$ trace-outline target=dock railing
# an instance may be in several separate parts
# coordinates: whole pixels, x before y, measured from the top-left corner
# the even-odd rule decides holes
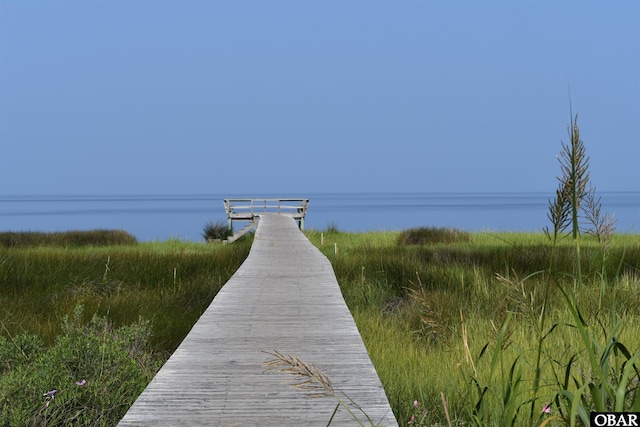
[[[224,199],[224,206],[228,221],[229,230],[233,231],[233,221],[253,221],[256,217],[263,213],[275,213],[290,216],[297,221],[300,229],[304,229],[304,220],[309,202],[309,199],[299,198],[233,198],[231,199]]]

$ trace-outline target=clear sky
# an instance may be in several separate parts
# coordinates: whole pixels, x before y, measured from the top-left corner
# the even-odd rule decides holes
[[[557,158],[570,118],[569,92],[591,163],[591,181],[602,191],[640,191],[640,1],[481,1],[237,1],[174,0],[78,1],[0,0],[0,195],[85,194],[236,194],[296,196],[321,192],[429,191],[434,192],[554,191],[559,170]]]

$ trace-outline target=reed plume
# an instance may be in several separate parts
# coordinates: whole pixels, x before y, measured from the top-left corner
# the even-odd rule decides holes
[[[359,425],[364,427],[365,423],[357,416],[356,411],[361,412],[366,419],[367,424],[374,427],[378,427],[380,423],[375,423],[355,401],[344,393],[339,391],[334,388],[329,377],[314,365],[305,362],[296,356],[284,354],[276,350],[263,352],[274,357],[272,360],[267,361],[262,364],[266,371],[270,371],[274,370],[280,373],[284,373],[289,375],[293,378],[288,382],[290,386],[296,389],[304,391],[309,396],[315,398],[331,397],[336,399],[337,404],[329,420],[327,426],[329,426],[338,410],[342,406]]]
[[[329,377],[312,364],[308,364],[295,356],[283,354],[275,350],[273,352],[263,351],[275,358],[262,364],[266,371],[274,370],[280,373],[289,374],[292,378],[289,384],[292,387],[303,391],[311,397],[335,397],[335,392],[333,386]]]

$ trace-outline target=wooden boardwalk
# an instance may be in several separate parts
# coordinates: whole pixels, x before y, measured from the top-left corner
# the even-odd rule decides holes
[[[266,214],[260,216],[253,245],[246,261],[225,285],[182,343],[120,422],[118,426],[326,426],[337,403],[332,397],[313,398],[285,383],[291,379],[287,374],[264,371],[263,363],[274,358],[263,351],[275,351],[295,356],[317,367],[330,378],[335,388],[343,391],[363,408],[372,420],[386,426],[398,425],[352,317],[343,299],[331,265],[327,258],[313,246],[298,228],[294,219],[286,215]],[[330,426],[351,426],[358,425],[344,408],[340,408]],[[361,420],[370,425],[362,414],[357,413]]]

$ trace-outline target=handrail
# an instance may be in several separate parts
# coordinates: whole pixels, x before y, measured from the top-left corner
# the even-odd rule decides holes
[[[224,199],[225,210],[228,217],[238,214],[244,213],[252,215],[265,212],[282,213],[294,213],[296,217],[304,217],[310,200],[301,198],[253,198],[247,199],[237,198],[235,199]]]
[[[229,230],[232,230],[232,221],[237,220],[252,220],[261,213],[274,213],[286,215],[293,217],[298,222],[301,229],[304,229],[304,220],[310,199],[300,198],[232,198],[230,199],[224,199],[224,204],[225,210],[229,223]]]

